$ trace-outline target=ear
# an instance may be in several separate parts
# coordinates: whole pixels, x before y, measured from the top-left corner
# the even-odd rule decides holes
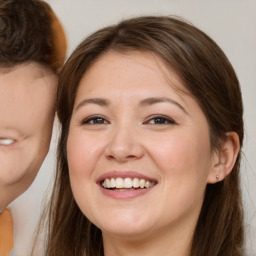
[[[212,168],[207,179],[208,183],[214,184],[215,183],[224,180],[226,176],[228,176],[232,170],[235,164],[240,148],[240,143],[238,134],[235,132],[228,132],[225,139],[221,144],[221,148],[217,150],[214,152],[213,159]]]

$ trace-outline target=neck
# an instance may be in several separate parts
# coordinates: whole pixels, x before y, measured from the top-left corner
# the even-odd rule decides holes
[[[7,190],[5,187],[2,189],[0,189],[0,213],[6,209],[10,203],[11,202],[13,201],[15,197],[13,197],[12,193],[7,193],[10,192],[8,188]]]
[[[104,250],[104,256],[131,256],[129,255],[137,256],[153,256],[157,255],[180,256],[190,256],[190,245],[192,240],[193,232],[188,232],[187,228],[184,231],[178,234],[172,234],[168,231],[161,234],[154,235],[150,237],[145,237],[143,238],[138,236],[134,237],[132,234],[130,237],[125,237],[106,235],[103,234]]]

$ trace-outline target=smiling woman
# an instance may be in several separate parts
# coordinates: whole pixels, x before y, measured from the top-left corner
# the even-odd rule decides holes
[[[169,17],[140,17],[123,21],[115,26],[108,27],[96,32],[82,42],[67,61],[61,73],[57,101],[57,109],[62,128],[58,151],[58,169],[49,214],[49,225],[46,255],[85,255],[89,256],[98,255],[112,256],[119,255],[239,256],[243,255],[243,211],[241,205],[239,182],[240,155],[243,138],[242,100],[239,85],[234,70],[223,52],[210,38],[193,26],[177,19]]]

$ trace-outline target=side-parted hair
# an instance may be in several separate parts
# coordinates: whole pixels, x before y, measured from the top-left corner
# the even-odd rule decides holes
[[[86,38],[76,49],[66,63],[61,71],[57,96],[57,111],[61,126],[61,132],[58,146],[57,167],[56,177],[48,217],[48,235],[46,243],[46,256],[97,256],[103,256],[103,245],[101,231],[84,216],[77,205],[72,194],[70,183],[66,151],[68,132],[76,94],[80,80],[87,70],[100,56],[108,51],[129,52],[138,51],[151,53],[159,57],[170,71],[175,71],[191,95],[196,99],[208,121],[212,150],[219,150],[221,141],[225,140],[227,132],[233,131],[238,134],[241,147],[243,143],[243,110],[241,94],[239,83],[233,68],[224,53],[211,38],[192,25],[177,18],[162,16],[148,16],[125,20],[116,25],[103,28]],[[215,184],[207,184],[204,201],[191,244],[191,256],[242,256],[244,239],[243,216],[239,178],[241,150],[240,151],[233,169],[229,176],[222,181]]]
[[[52,9],[46,2],[39,0],[0,0],[0,68],[11,68],[16,65],[34,61],[43,65],[49,66],[54,72],[58,72],[64,61],[66,53],[66,38],[62,27]]]

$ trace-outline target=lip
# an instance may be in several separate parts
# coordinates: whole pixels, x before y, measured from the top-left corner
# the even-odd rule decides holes
[[[112,171],[104,174],[99,177],[96,181],[102,193],[106,196],[116,199],[132,199],[146,194],[152,190],[158,183],[156,179],[147,176],[133,171]],[[116,190],[112,190],[103,188],[101,184],[103,180],[107,179],[108,178],[119,178],[117,177],[124,178],[128,178],[126,177],[132,178],[136,178],[148,180],[157,184],[148,188],[141,189],[123,190],[125,191]]]

